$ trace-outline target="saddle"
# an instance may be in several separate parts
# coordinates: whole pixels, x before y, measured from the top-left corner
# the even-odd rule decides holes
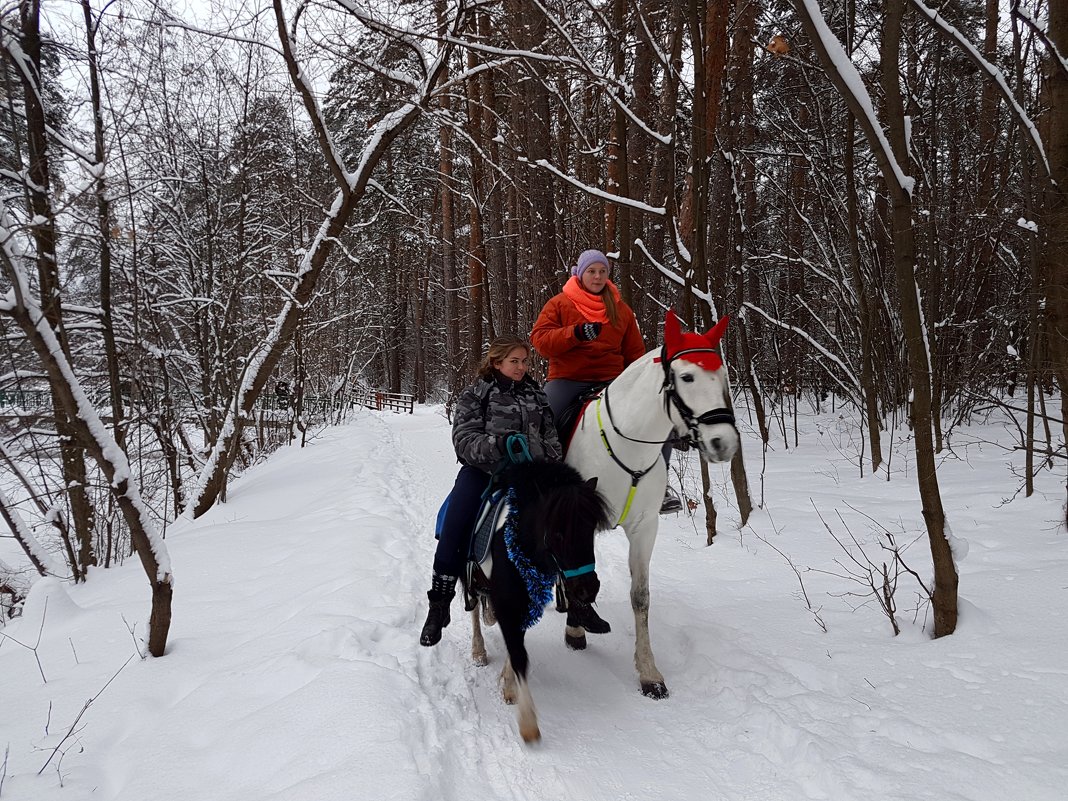
[[[602,382],[593,385],[587,389],[579,393],[575,398],[561,413],[556,423],[557,431],[565,452],[569,446],[578,422],[586,405],[598,397],[609,382]]]
[[[492,569],[492,558],[490,548],[493,538],[503,525],[507,510],[505,490],[499,488],[495,489],[491,488],[484,497],[472,532],[465,572],[462,583],[464,592],[465,611],[472,611],[477,605],[479,596],[489,594],[489,579]]]

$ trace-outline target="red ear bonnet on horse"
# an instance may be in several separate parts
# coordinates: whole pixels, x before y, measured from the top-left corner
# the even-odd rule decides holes
[[[718,347],[730,318],[726,315],[720,318],[713,328],[704,334],[689,332],[682,332],[680,323],[673,310],[669,309],[665,317],[664,331],[666,358],[670,361],[680,354],[679,358],[692,362],[706,370],[713,371],[717,370],[723,365],[720,356],[711,349]]]

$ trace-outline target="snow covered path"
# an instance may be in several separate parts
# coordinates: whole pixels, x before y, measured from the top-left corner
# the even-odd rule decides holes
[[[615,628],[580,654],[564,648],[562,618],[551,610],[529,637],[534,695],[545,741],[531,749],[519,742],[513,709],[501,702],[496,683],[505,650],[495,628],[486,633],[492,665],[480,669],[469,661],[470,625],[458,601],[441,645],[431,650],[417,646],[433,549],[432,520],[456,470],[446,421],[423,407],[414,416],[362,413],[349,425],[328,430],[307,448],[286,448],[234,484],[227,504],[167,534],[176,571],[175,614],[167,657],[130,662],[99,697],[41,777],[34,776],[84,705],[116,672],[134,648],[123,617],[142,634],[148,605],[146,580],[133,562],[74,589],[50,579],[35,588],[22,619],[4,631],[26,643],[43,631],[39,652],[48,683],[42,682],[31,652],[9,642],[0,647],[0,748],[11,746],[0,800],[103,799],[119,801],[327,801],[357,799],[424,801],[689,799],[971,801],[1060,801],[1068,780],[1068,670],[1063,664],[1068,628],[1063,615],[1047,615],[1049,602],[1065,603],[1066,542],[1054,531],[1031,530],[1006,545],[985,500],[968,535],[972,552],[962,567],[965,604],[959,634],[934,643],[911,631],[892,639],[887,622],[870,609],[854,612],[827,593],[852,589],[824,574],[805,575],[806,585],[830,631],[823,633],[799,596],[797,580],[786,561],[754,535],[769,537],[800,566],[833,567],[838,548],[820,527],[808,499],[829,497],[877,509],[870,483],[797,471],[798,458],[768,462],[769,497],[776,500],[744,536],[727,532],[713,548],[703,548],[703,529],[684,516],[666,519],[653,561],[651,633],[672,697],[659,703],[640,696],[633,666],[625,539],[620,531],[600,535],[601,612]],[[981,495],[962,477],[951,519],[958,523]],[[901,479],[887,489],[886,503],[904,504],[914,488]],[[1003,510],[1002,523],[1022,517]]]

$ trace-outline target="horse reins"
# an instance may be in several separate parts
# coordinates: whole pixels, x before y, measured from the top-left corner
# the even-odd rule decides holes
[[[670,419],[670,405],[673,404],[687,427],[690,444],[698,448],[700,440],[699,426],[723,423],[734,426],[736,422],[733,412],[725,407],[717,407],[696,416],[693,411],[677,393],[674,376],[670,369],[671,362],[685,354],[697,352],[716,352],[714,348],[690,348],[679,351],[668,359],[665,344],[658,359],[662,362],[665,376],[659,392],[665,392],[665,411]],[[601,403],[603,399],[609,421],[615,433],[622,438],[635,443],[664,445],[663,442],[637,439],[627,436],[616,425],[612,416],[608,396],[608,385],[598,397],[596,413],[600,437],[606,450],[615,463],[631,477],[631,483],[622,513],[615,526],[621,525],[628,515],[639,483],[659,462],[659,455],[649,467],[642,471],[633,470],[618,458],[608,442],[600,411]]]

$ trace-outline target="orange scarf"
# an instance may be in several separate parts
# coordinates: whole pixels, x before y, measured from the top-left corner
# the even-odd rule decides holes
[[[602,296],[588,292],[582,285],[577,277],[573,276],[565,283],[562,293],[572,301],[580,313],[587,321],[605,323],[609,321]],[[620,293],[612,281],[607,281],[605,290],[610,290],[618,303],[622,302]]]

